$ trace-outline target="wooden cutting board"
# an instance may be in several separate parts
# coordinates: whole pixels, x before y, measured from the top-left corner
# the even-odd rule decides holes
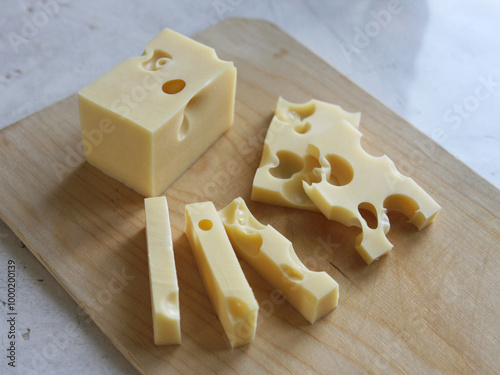
[[[204,31],[194,38],[216,49],[220,58],[234,61],[238,71],[235,126],[225,134],[166,192],[170,208],[181,303],[182,346],[156,347],[153,342],[144,221],[143,197],[87,164],[76,150],[80,140],[77,101],[74,95],[9,127],[0,132],[0,217],[4,220],[138,370],[144,374],[187,373],[369,373],[495,373],[500,367],[500,255],[500,192],[420,132],[272,24],[256,20],[230,19]],[[339,104],[349,111],[361,111],[364,148],[375,154],[388,153],[402,172],[411,176],[444,207],[435,223],[419,233],[399,215],[391,215],[392,228],[388,238],[395,246],[389,255],[367,267],[353,248],[359,230],[328,221],[321,214],[273,206],[250,201],[251,182],[261,156],[263,140],[279,95],[298,103],[313,98]],[[254,343],[231,351],[202,283],[184,232],[184,204],[211,199],[219,210],[239,195],[246,199],[255,216],[263,223],[273,225],[293,242],[300,258],[310,269],[326,271],[341,284],[340,307],[312,326],[243,261],[242,266],[260,304],[259,326]]]

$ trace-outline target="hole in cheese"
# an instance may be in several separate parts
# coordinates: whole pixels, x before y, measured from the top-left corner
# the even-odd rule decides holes
[[[301,122],[305,119],[313,115],[316,111],[316,107],[314,103],[310,103],[303,105],[293,105],[289,106],[284,110],[277,113],[278,117],[283,121],[288,122],[295,122],[299,121]]]
[[[306,123],[295,126],[294,129],[297,133],[302,134],[306,134],[311,128],[311,124],[308,122],[306,122]]]
[[[386,209],[391,211],[393,210],[401,212],[409,218],[412,218],[419,207],[415,200],[406,195],[400,194],[392,194],[385,199],[383,205]]]
[[[339,155],[333,154],[326,155],[326,159],[330,165],[331,171],[328,181],[331,184],[337,186],[344,186],[350,183],[354,176],[354,172],[352,167],[350,163],[344,158]]]
[[[184,89],[186,85],[185,81],[181,79],[174,79],[176,80],[171,80],[166,82],[162,85],[162,89],[164,93],[170,94],[174,94],[178,93]]]
[[[283,150],[276,153],[279,160],[279,164],[275,167],[270,169],[269,171],[272,176],[276,178],[283,179],[288,179],[296,173],[303,169],[304,165],[303,159],[298,155],[292,152],[285,150]]]
[[[315,172],[315,170],[321,167],[317,159],[310,155],[305,155],[305,167],[298,173],[293,176],[293,178],[283,184],[282,193],[285,198],[290,201],[299,204],[312,204],[311,200],[304,190],[303,185],[303,181],[310,185],[321,181],[321,175]]]
[[[156,67],[160,67],[163,66],[170,61],[170,59],[166,57],[164,57],[159,59],[158,59],[156,63]]]
[[[162,68],[169,62],[172,60],[172,56],[168,53],[164,51],[156,49],[153,53],[152,57],[148,60],[146,61],[141,64],[142,68],[149,71],[155,71]],[[143,56],[146,55],[146,51],[144,51]]]
[[[282,271],[286,277],[293,281],[300,281],[304,279],[304,276],[300,271],[293,267],[287,264],[281,264],[280,267]]]
[[[248,315],[249,309],[248,305],[242,300],[236,297],[230,297],[226,299],[228,310],[232,318],[236,320],[246,317]]]
[[[240,243],[241,251],[255,257],[259,255],[263,244],[263,240],[260,234],[255,232],[251,233],[245,232],[240,225],[240,230],[236,233],[235,240],[236,242]]]
[[[212,221],[207,219],[202,219],[204,220],[199,221],[198,225],[201,230],[207,231],[211,230],[213,226],[213,222]]]
[[[376,229],[378,227],[378,223],[377,212],[375,208],[371,203],[367,202],[363,202],[358,205],[358,210],[360,214],[365,221],[368,227],[372,229]]]
[[[183,120],[179,129],[179,131],[177,137],[179,141],[182,141],[186,136],[190,128],[190,124],[189,120],[186,115],[185,113],[183,119]]]
[[[173,292],[169,294],[162,300],[162,309],[165,314],[172,318],[177,319],[179,318],[178,299],[178,294],[177,292]]]

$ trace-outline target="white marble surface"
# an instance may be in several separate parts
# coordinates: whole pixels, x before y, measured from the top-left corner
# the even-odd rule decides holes
[[[0,18],[0,129],[73,93],[124,59],[142,52],[144,43],[166,26],[189,36],[227,17],[263,18],[275,23],[392,109],[427,134],[493,184],[500,188],[500,128],[498,124],[500,105],[500,2],[435,0],[421,1],[326,1],[262,1],[238,0],[180,1],[152,1],[124,0],[96,1],[49,0],[39,1],[2,0]],[[6,226],[0,221],[0,302],[7,299],[7,260],[15,260],[17,268],[17,310],[16,369],[8,368],[5,356],[8,329],[6,305],[0,303],[0,335],[1,341],[0,374],[136,374],[135,370],[79,308]]]

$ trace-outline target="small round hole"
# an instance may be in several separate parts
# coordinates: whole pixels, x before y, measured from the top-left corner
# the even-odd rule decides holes
[[[178,93],[184,89],[186,85],[185,81],[181,79],[174,79],[176,80],[171,80],[164,83],[162,87],[163,92],[167,93],[168,94],[174,94]]]
[[[297,133],[302,134],[304,134],[308,132],[311,128],[311,124],[308,122],[305,123],[300,125],[295,126],[294,129]]]
[[[236,297],[228,297],[226,301],[228,308],[230,314],[232,318],[236,320],[241,319],[247,316],[249,312],[249,308],[247,304],[242,300]]]
[[[199,228],[205,231],[207,231],[211,230],[213,226],[213,222],[212,221],[207,219],[202,219],[198,224]]]
[[[164,51],[156,49],[155,49],[151,58],[141,64],[143,69],[150,71],[155,71],[162,68],[166,65],[166,63],[172,60],[172,56],[168,53]],[[147,51],[144,51],[143,56],[147,55]]]
[[[163,58],[159,58],[156,62],[156,64],[155,64],[157,69],[162,67],[166,65],[171,59],[167,57],[161,57]]]

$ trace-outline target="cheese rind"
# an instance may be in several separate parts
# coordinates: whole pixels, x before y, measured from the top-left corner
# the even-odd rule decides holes
[[[385,236],[390,228],[387,210],[398,210],[404,213],[417,228],[421,229],[432,222],[441,208],[414,180],[401,174],[387,156],[376,157],[367,153],[360,144],[362,134],[346,121],[341,121],[320,137],[311,142],[308,148],[308,154],[315,158],[321,166],[317,170],[320,180],[312,183],[303,182],[304,190],[314,203],[328,219],[335,220],[349,226],[359,226],[362,230],[356,241],[356,249],[365,261],[369,264],[392,249],[392,245]],[[374,217],[375,223],[368,224],[366,210]]]
[[[218,59],[213,49],[166,28],[148,43],[143,55],[127,59],[78,92],[83,147],[88,162],[104,172],[146,196],[158,196],[171,184],[231,126],[233,121],[236,80],[236,70],[232,62],[226,62]]]
[[[257,325],[258,304],[240,266],[222,223],[212,202],[204,202],[185,205],[186,225],[185,231],[198,266],[205,287],[228,338],[231,347],[233,348],[248,344],[254,339]]]
[[[249,210],[242,198],[237,198],[223,209],[218,211],[230,240],[237,254],[250,264],[260,275],[274,287],[280,290],[287,299],[310,323],[314,323],[330,312],[338,305],[339,291],[338,283],[325,272],[314,272],[306,268],[296,255],[292,243],[270,225],[265,226],[256,220]]]
[[[162,197],[145,198],[146,235],[147,241],[150,285],[154,338],[155,345],[181,344],[181,338],[179,300],[179,291],[173,249],[167,202],[163,195]]]
[[[315,168],[319,167],[316,160],[307,154],[308,143],[327,131],[338,122],[342,120],[347,120],[355,127],[359,126],[360,114],[346,112],[341,107],[314,99],[302,104],[289,102],[280,97],[277,103],[275,114],[270,125],[265,139],[263,153],[260,165],[254,177],[251,200],[279,205],[316,211],[319,210],[305,193],[302,186],[302,179],[311,182],[318,181],[318,177],[315,173]]]

